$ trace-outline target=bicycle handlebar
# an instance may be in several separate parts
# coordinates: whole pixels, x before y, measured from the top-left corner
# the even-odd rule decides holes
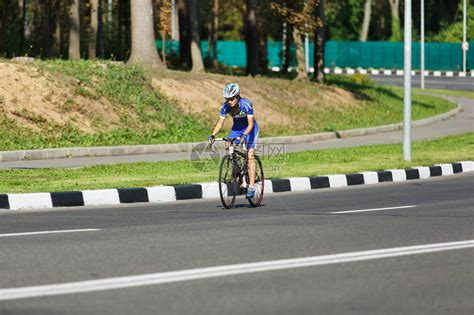
[[[222,137],[224,138],[216,138],[215,141],[223,141],[234,142],[236,140],[240,139],[240,137],[234,138],[228,138]]]

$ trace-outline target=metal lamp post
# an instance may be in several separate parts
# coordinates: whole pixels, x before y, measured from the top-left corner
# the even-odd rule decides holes
[[[424,35],[425,37],[424,22],[424,0],[421,0],[421,50],[421,88],[424,89],[425,87],[425,79],[424,81],[425,73],[425,56],[424,52],[425,46],[425,42]]]
[[[466,29],[467,22],[466,15],[466,0],[464,0],[463,5],[463,43],[462,47],[463,51],[463,73],[466,74],[466,58],[467,48]]]
[[[412,4],[411,0],[406,0],[405,3],[404,35],[404,126],[403,149],[403,159],[406,161],[411,161],[411,108],[412,104],[411,95],[411,75],[412,53]]]

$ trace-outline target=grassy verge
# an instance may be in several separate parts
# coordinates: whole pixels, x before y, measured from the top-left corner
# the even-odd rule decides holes
[[[455,90],[435,89],[427,89],[415,88],[417,89],[413,89],[415,93],[429,93],[441,95],[456,96],[474,99],[474,92],[472,91]]]
[[[311,176],[333,174],[341,174],[371,170],[375,171],[396,168],[404,168],[415,166],[474,159],[474,132],[462,135],[446,137],[434,140],[414,142],[413,147],[413,162],[403,162],[402,157],[402,145],[381,145],[289,153],[280,156],[264,157],[263,162],[267,179],[300,176]],[[167,185],[215,181],[218,173],[217,169],[206,172],[198,171],[190,161],[178,161],[174,162],[140,163],[87,167],[76,169],[0,170],[0,193],[20,193],[44,191],[65,191],[91,189],[137,187],[146,187],[163,184]]]
[[[333,85],[344,89],[354,94],[358,100],[362,101],[362,106],[354,108],[343,113],[333,112],[335,111],[325,113],[321,120],[323,128],[321,131],[329,131],[346,130],[356,128],[360,128],[403,122],[403,89],[398,87],[391,87],[374,84],[367,76],[357,75],[353,76],[328,76],[327,81],[328,85]],[[431,96],[414,94],[412,97],[412,119],[417,120],[440,114],[448,111],[455,107],[453,104],[443,99]]]

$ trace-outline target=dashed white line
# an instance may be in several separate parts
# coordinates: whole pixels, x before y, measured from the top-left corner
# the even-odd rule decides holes
[[[338,214],[357,213],[362,212],[381,211],[391,210],[398,209],[402,209],[418,207],[415,205],[410,205],[408,206],[389,207],[383,208],[364,209],[358,210],[352,210],[344,211],[330,212],[330,214]]]
[[[0,289],[0,301],[78,293],[127,288],[177,282],[244,274],[297,268],[313,266],[335,264],[395,257],[430,253],[461,249],[474,248],[474,239],[462,241],[419,245],[363,251],[307,257],[239,264],[165,272],[110,278],[56,284],[13,288]]]
[[[45,231],[25,232],[18,233],[0,234],[0,237],[6,237],[21,236],[34,235],[49,234],[68,233],[83,232],[100,231],[100,229],[75,229],[73,230],[63,230]]]

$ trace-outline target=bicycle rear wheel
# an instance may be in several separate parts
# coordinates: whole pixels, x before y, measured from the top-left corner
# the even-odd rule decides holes
[[[235,177],[233,173],[233,162],[227,155],[222,158],[220,165],[219,176],[219,190],[221,201],[223,205],[226,209],[230,209],[234,204],[237,191],[237,182]]]
[[[256,207],[260,205],[263,199],[264,191],[264,173],[262,164],[258,156],[255,155],[256,167],[256,174],[254,186],[255,190],[255,194],[253,198],[249,199],[248,200],[250,204],[252,207]],[[247,179],[249,179],[248,173],[247,175]]]

